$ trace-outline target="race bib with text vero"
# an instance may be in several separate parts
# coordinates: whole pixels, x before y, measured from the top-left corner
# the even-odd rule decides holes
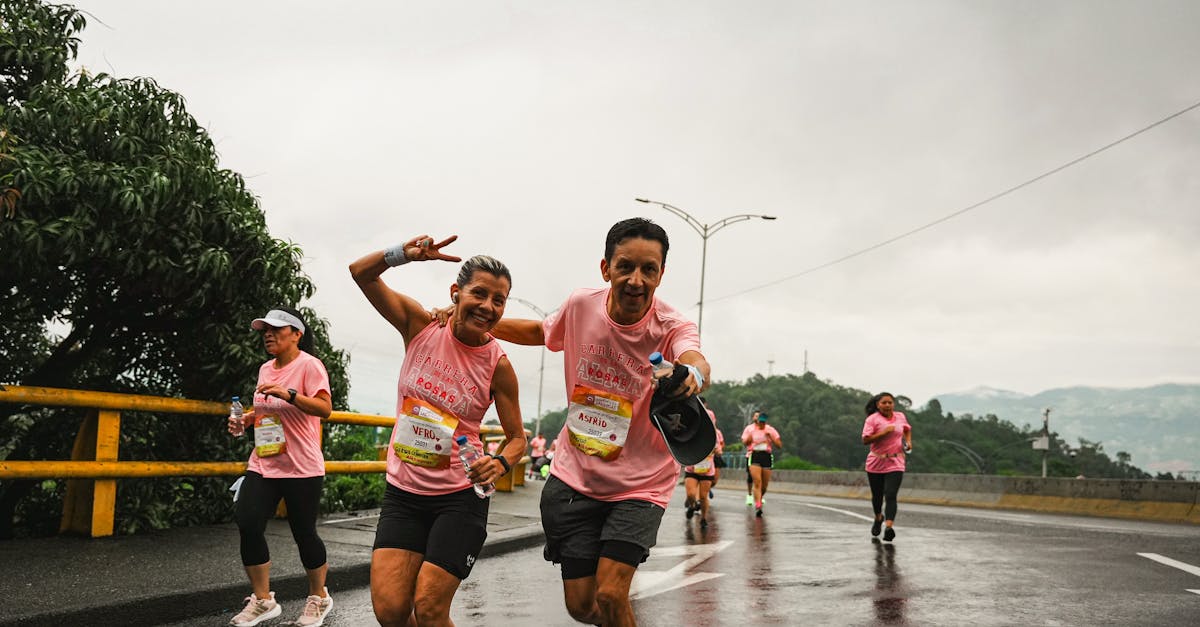
[[[451,461],[453,436],[459,420],[455,415],[440,410],[421,400],[410,397],[404,397],[392,445],[397,456],[402,462],[429,468],[449,468]]]

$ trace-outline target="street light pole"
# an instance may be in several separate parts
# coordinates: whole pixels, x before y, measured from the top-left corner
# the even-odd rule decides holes
[[[1048,421],[1051,408],[1045,408],[1043,416],[1044,420],[1043,437],[1046,438],[1046,447],[1043,451],[1042,460],[1042,478],[1047,478],[1047,468],[1049,436]]]
[[[539,379],[538,399],[537,408],[537,415],[535,421],[534,438],[540,433],[540,423],[542,415],[542,403],[544,375],[544,367],[546,350],[543,345],[540,352]],[[519,302],[534,311],[544,320],[549,314],[534,304],[524,299],[513,297],[512,300]]]
[[[776,220],[775,216],[756,214],[740,214],[724,218],[712,224],[704,224],[687,212],[667,203],[641,198],[635,198],[639,202],[657,205],[681,218],[702,237],[702,264],[700,282],[699,310],[697,323],[698,334],[702,332],[707,244],[708,238],[721,229],[735,223],[753,219]]]

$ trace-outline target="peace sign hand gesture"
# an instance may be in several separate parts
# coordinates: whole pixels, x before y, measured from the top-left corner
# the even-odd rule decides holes
[[[440,249],[457,240],[457,235],[453,235],[440,242],[435,243],[428,235],[421,235],[407,241],[404,245],[404,254],[409,260],[414,261],[443,260],[453,262],[461,262],[460,257],[443,254]]]

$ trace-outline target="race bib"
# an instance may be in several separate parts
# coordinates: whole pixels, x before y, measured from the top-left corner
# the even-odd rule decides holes
[[[714,467],[712,457],[709,457],[704,460],[694,465],[693,470],[694,474],[706,475],[711,473]]]
[[[754,444],[754,445],[752,450],[757,451],[769,451],[769,445],[765,442],[761,443]]]
[[[281,420],[277,415],[268,415],[256,416],[254,432],[255,451],[260,458],[275,456],[286,451],[286,439]]]
[[[405,396],[398,419],[392,446],[398,458],[405,463],[430,468],[449,468],[451,461],[453,436],[459,420],[455,415],[440,410],[421,400]]]
[[[629,430],[633,408],[631,400],[606,392],[600,391],[576,384],[568,406],[566,423],[571,444],[585,454],[598,457],[606,461],[617,459],[623,449]]]

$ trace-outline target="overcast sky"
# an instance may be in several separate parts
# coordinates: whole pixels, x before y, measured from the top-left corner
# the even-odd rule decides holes
[[[635,197],[672,203],[708,225],[736,214],[773,214],[778,220],[735,223],[708,239],[703,348],[719,381],[805,371],[848,387],[910,395],[915,401],[983,385],[1029,393],[1066,385],[1131,386],[1200,381],[1200,108],[1081,163],[918,234],[799,278],[786,278],[939,219],[1055,168],[1200,101],[1200,3],[1196,2],[429,2],[417,3],[110,1],[77,2],[91,17],[79,54],[84,67],[125,77],[148,76],[186,97],[189,111],[211,132],[226,167],[245,175],[275,236],[299,244],[318,292],[309,304],[330,321],[333,342],[351,352],[352,408],[391,415],[404,344],[359,293],[345,268],[357,257],[420,234],[459,235],[453,255],[492,254],[509,264],[515,278],[512,295],[552,310],[576,287],[599,286],[604,234],[614,221],[641,214],[666,227],[672,243],[659,296],[695,318],[700,287],[702,239],[680,219]],[[445,305],[457,265],[425,262],[391,270],[384,279],[426,305]],[[537,413],[539,349],[506,346],[519,376],[525,415]],[[543,410],[564,407],[560,354],[547,355]],[[514,300],[508,317],[536,316]]]

